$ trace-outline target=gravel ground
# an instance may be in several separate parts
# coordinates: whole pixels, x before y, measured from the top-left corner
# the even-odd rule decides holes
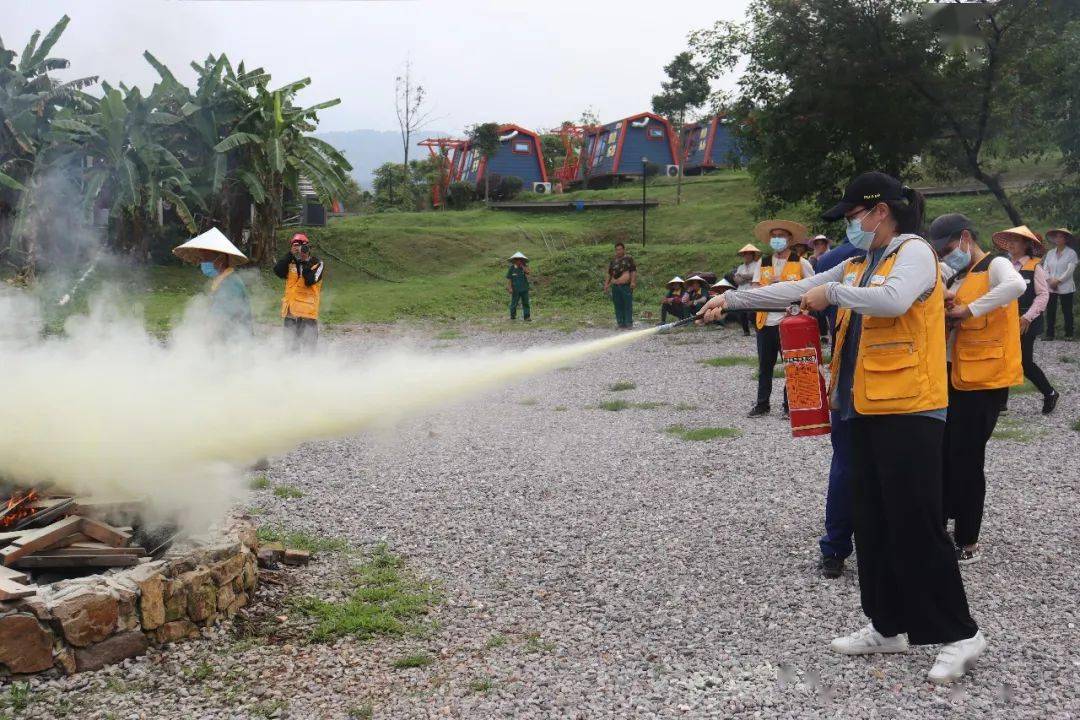
[[[288,500],[257,491],[249,503],[266,509],[264,521],[347,539],[361,547],[385,539],[415,574],[441,584],[443,601],[431,613],[438,625],[426,634],[364,642],[307,643],[282,598],[293,593],[340,597],[352,554],[323,552],[308,568],[286,570],[280,586],[264,582],[244,626],[264,628],[253,640],[239,641],[232,625],[115,667],[70,678],[32,679],[27,717],[133,718],[366,717],[384,718],[933,717],[1073,718],[1080,715],[1080,652],[1077,648],[1079,434],[1070,427],[1080,416],[1080,344],[1038,343],[1038,358],[1064,395],[1055,415],[1042,418],[1037,395],[1014,396],[1008,418],[1031,433],[1024,441],[991,441],[983,562],[963,569],[970,604],[991,645],[975,672],[951,690],[924,681],[936,651],[931,647],[886,657],[844,658],[828,651],[828,639],[864,625],[853,569],[836,581],[821,580],[815,569],[830,450],[827,439],[792,439],[779,415],[747,420],[753,392],[752,367],[707,367],[694,360],[729,354],[753,356],[752,339],[723,329],[660,336],[405,424],[395,433],[311,444],[272,462],[269,480],[302,488],[305,496]],[[541,331],[469,335],[449,341],[412,339],[435,353],[494,346],[509,348],[592,339],[609,330],[566,334]],[[332,339],[361,353],[397,340],[394,330],[360,328]],[[671,425],[737,427],[742,436],[694,443],[664,432]],[[391,661],[414,652],[431,653],[436,662],[424,668],[394,669]],[[610,412],[594,406],[611,399],[664,404]],[[608,391],[619,380],[637,384],[626,392]]]

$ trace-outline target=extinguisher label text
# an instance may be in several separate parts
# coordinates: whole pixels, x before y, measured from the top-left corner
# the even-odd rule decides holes
[[[784,362],[789,409],[793,411],[800,410],[817,410],[823,406],[822,379],[819,373],[817,350],[813,347],[786,349],[781,352]]]

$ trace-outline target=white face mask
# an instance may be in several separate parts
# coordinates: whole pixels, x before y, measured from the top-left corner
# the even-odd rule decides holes
[[[770,247],[776,252],[780,252],[787,249],[788,245],[788,242],[786,238],[778,236],[770,237]]]

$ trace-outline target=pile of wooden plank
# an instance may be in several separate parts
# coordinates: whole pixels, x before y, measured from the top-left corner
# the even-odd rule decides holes
[[[57,571],[77,573],[81,567],[93,572],[101,568],[132,566],[148,554],[144,547],[132,544],[132,528],[128,526],[114,526],[98,518],[133,508],[118,507],[132,502],[99,501],[71,498],[35,499],[30,505],[36,512],[31,516],[24,516],[14,530],[0,532],[0,601],[29,596],[37,591],[28,583],[30,578],[26,572]]]

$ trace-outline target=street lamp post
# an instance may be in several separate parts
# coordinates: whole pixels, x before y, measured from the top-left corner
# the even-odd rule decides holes
[[[648,158],[644,156],[641,158],[642,166],[642,246],[644,247],[646,243],[646,188],[647,170]]]

